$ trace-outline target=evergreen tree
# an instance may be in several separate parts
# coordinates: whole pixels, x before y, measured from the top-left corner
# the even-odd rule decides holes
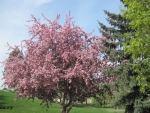
[[[133,69],[132,65],[134,61],[131,57],[133,56],[130,54],[124,54],[123,42],[124,43],[126,42],[130,39],[128,38],[127,38],[123,35],[126,33],[134,34],[134,30],[129,27],[129,20],[126,19],[119,14],[109,13],[111,12],[105,11],[104,11],[107,16],[108,16],[107,20],[111,26],[112,27],[108,27],[103,24],[99,22],[100,27],[99,29],[103,36],[104,36],[103,41],[103,45],[102,43],[101,48],[103,48],[104,56],[103,54],[103,59],[107,60],[110,67],[109,69],[103,69],[103,74],[107,75],[108,76],[113,76],[115,75],[117,80],[110,84],[109,82],[107,85],[112,88],[110,88],[114,98],[113,100],[113,104],[114,106],[123,105],[125,106],[125,113],[132,113],[136,111],[137,101],[143,99],[145,100],[148,96],[146,94],[142,94],[140,91],[140,89],[136,81],[137,74]],[[139,113],[146,113],[146,110],[150,109],[146,107],[142,107],[141,112]]]

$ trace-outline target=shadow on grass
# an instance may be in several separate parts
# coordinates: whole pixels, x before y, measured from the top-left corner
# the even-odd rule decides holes
[[[6,100],[7,96],[1,95],[0,96],[0,106],[4,106],[6,104]]]
[[[102,108],[113,108],[109,106],[96,106],[92,104],[78,104],[72,107],[82,107],[80,108],[85,107],[89,107]]]

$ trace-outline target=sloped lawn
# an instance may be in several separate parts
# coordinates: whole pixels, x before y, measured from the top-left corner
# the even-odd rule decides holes
[[[2,90],[0,90],[0,106],[12,106],[14,107],[10,110],[11,109],[0,109],[0,113],[60,113],[60,108],[59,104],[53,103],[51,108],[50,106],[50,108],[46,110],[47,109],[43,106],[45,105],[40,106],[41,100],[35,99],[35,100],[33,103],[31,100],[27,101],[25,99],[23,100],[19,100],[15,102],[14,101],[15,96],[16,98],[16,94],[11,92],[7,92]],[[74,106],[70,112],[71,113],[118,113],[115,109],[109,108],[98,108],[94,107],[91,105],[77,105],[75,108]],[[122,111],[119,111],[119,113],[123,113],[123,109]]]

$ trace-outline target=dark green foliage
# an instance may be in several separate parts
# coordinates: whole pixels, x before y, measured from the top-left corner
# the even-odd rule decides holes
[[[109,86],[110,85],[102,85],[100,89],[99,88],[99,93],[96,95],[97,96],[92,99],[94,105],[96,106],[100,106],[100,107],[110,104],[110,100],[112,99],[112,95],[113,95]]]
[[[148,94],[146,94],[140,98],[138,98],[135,100],[135,104],[134,107],[135,108],[134,113],[138,113],[136,112],[143,113],[149,113],[150,111],[150,95]]]
[[[103,58],[108,61],[111,65],[110,68],[106,69],[103,69],[103,74],[104,74],[108,76],[116,75],[114,76],[118,79],[117,80],[110,84],[108,82],[107,86],[109,87],[109,92],[112,92],[113,94],[113,96],[111,95],[109,96],[113,97],[112,99],[112,105],[115,106],[124,105],[125,107],[125,113],[135,113],[140,107],[140,113],[145,113],[149,110],[148,106],[143,106],[139,107],[139,104],[137,107],[136,104],[137,99],[146,100],[147,100],[148,97],[147,94],[142,94],[140,91],[140,87],[139,87],[137,82],[136,81],[136,77],[138,76],[137,72],[133,69],[133,65],[134,61],[131,56],[133,55],[131,54],[125,54],[124,52],[123,43],[127,42],[129,40],[129,36],[127,39],[124,34],[127,33],[133,34],[134,36],[134,30],[132,30],[129,26],[129,20],[128,20],[124,18],[119,14],[109,13],[108,11],[104,11],[107,16],[108,16],[107,20],[111,26],[112,27],[108,27],[103,24],[99,22],[100,27],[99,29],[102,34],[102,35],[106,37],[107,38],[103,40],[103,45],[102,43],[101,48],[103,48],[104,54]],[[103,89],[102,85],[100,88]]]

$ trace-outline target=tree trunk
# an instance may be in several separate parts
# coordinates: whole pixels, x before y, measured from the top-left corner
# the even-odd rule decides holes
[[[63,106],[61,106],[61,113],[67,113],[66,110],[67,109]]]
[[[87,106],[87,97],[85,98],[86,104]]]
[[[61,106],[61,113],[69,113],[69,111],[70,111],[72,107],[74,102],[72,98],[71,97],[70,95],[69,102],[67,103],[65,103],[67,98],[66,99],[66,94],[64,93],[62,93],[62,100],[60,104]]]
[[[61,107],[61,113],[70,113],[68,112],[72,109],[72,105],[74,104],[70,104],[67,108],[66,105],[62,106]]]

